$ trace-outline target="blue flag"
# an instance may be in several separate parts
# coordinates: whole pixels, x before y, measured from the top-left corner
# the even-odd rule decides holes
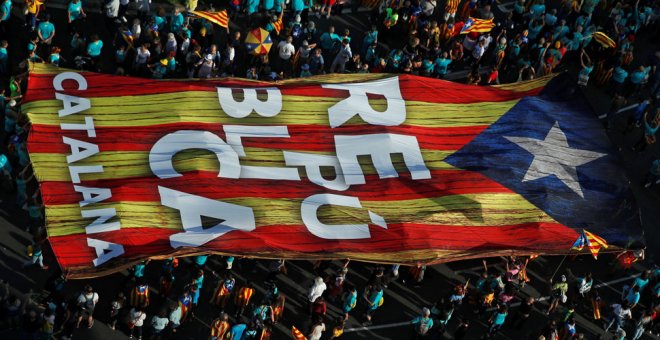
[[[541,95],[525,98],[463,148],[446,159],[448,163],[460,168],[479,172],[518,193],[560,223],[575,229],[588,228],[612,244],[624,247],[643,247],[642,231],[639,212],[616,148],[612,145],[602,125],[583,98],[579,94],[562,98]]]

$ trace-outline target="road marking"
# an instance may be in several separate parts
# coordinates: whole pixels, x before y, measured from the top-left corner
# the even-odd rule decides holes
[[[381,329],[399,327],[407,325],[410,325],[410,321],[405,322],[400,322],[388,324],[369,326],[365,327],[365,326],[350,328],[344,330],[345,333],[363,331],[369,331]],[[601,283],[593,286],[594,288],[607,287],[615,289],[609,285],[618,283],[635,278],[639,276],[639,274],[636,274],[625,277]],[[549,296],[544,296],[535,300],[541,302],[548,300],[552,297]],[[517,302],[510,305],[510,307],[515,307],[519,306],[522,302]],[[496,307],[492,307],[486,310],[489,311],[494,311]]]

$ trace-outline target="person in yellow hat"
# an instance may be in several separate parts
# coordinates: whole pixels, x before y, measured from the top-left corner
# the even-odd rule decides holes
[[[154,64],[148,66],[152,73],[152,78],[157,79],[162,79],[167,72],[168,59],[161,59],[158,63]]]

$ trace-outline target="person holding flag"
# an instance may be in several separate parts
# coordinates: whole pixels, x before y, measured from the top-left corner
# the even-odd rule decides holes
[[[223,340],[229,337],[231,327],[229,323],[229,316],[225,313],[221,313],[220,317],[216,318],[211,325],[211,331],[210,340]]]
[[[249,305],[251,297],[254,293],[254,289],[251,282],[247,282],[238,292],[235,297],[235,303],[237,311],[236,312],[236,319],[243,315],[245,308]]]

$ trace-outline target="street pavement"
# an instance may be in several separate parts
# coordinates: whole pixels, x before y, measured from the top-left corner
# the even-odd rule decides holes
[[[647,244],[647,261],[636,265],[632,273],[612,272],[612,255],[601,255],[597,261],[587,256],[567,260],[559,267],[562,257],[540,257],[530,264],[529,273],[532,281],[519,294],[518,301],[527,296],[543,297],[549,294],[549,279],[557,268],[557,275],[572,273],[578,275],[591,270],[600,286],[599,291],[606,302],[614,302],[618,300],[622,286],[631,281],[620,279],[633,275],[657,262],[660,237],[658,228],[660,193],[658,188],[652,190],[644,189],[640,184],[652,160],[660,157],[660,149],[656,143],[643,154],[632,153],[628,148],[640,138],[641,130],[625,135],[616,126],[608,133],[615,144],[621,147],[621,156],[641,210]],[[360,306],[347,323],[344,339],[406,339],[410,337],[409,321],[420,313],[422,307],[430,305],[441,296],[445,296],[456,283],[475,282],[482,262],[471,260],[431,266],[421,287],[412,287],[399,282],[391,283],[385,291],[386,303],[376,312],[373,325],[367,328],[361,327]],[[47,262],[52,268],[47,271],[20,268],[26,259],[25,248],[30,241],[29,234],[25,231],[26,215],[15,206],[13,193],[1,192],[0,197],[0,278],[7,280],[17,292],[26,293],[33,289],[37,296],[56,264],[49,250],[45,252]],[[311,263],[307,261],[287,262],[288,276],[278,275],[279,289],[288,297],[284,319],[276,326],[273,339],[289,339],[292,324],[304,331],[309,325],[305,292],[313,277]],[[128,283],[128,271],[96,279],[72,281],[67,285],[66,292],[74,295],[86,284],[91,284],[102,295],[96,314],[98,321],[92,329],[79,329],[74,339],[125,339],[125,330],[112,331],[104,323],[108,318],[110,299]],[[177,333],[176,339],[205,339],[208,335],[208,325],[219,312],[206,303],[216,284],[213,275],[207,274],[199,309],[194,319]],[[257,289],[256,300],[261,299],[266,289],[262,283],[266,273],[267,261],[237,260],[236,270],[239,286],[247,280],[255,283]],[[548,302],[541,301],[529,322],[522,330],[505,329],[497,339],[527,339],[536,338],[540,329],[549,319],[543,314]],[[347,26],[355,37],[360,37],[369,24],[365,13],[359,13],[326,20],[317,20],[318,31],[323,32],[331,21],[340,32]],[[593,320],[590,307],[586,305],[577,307],[578,330],[592,339],[604,334],[602,322]],[[457,312],[471,319],[472,326],[466,339],[477,339],[485,333],[487,316],[477,318],[471,314],[471,306],[466,305]],[[103,28],[101,15],[90,13],[86,24],[90,32],[99,33],[107,44],[104,60],[107,64],[111,59],[110,38]],[[352,263],[347,280],[360,288],[364,287],[374,265]],[[609,108],[610,98],[591,85],[584,91],[596,114],[604,112]],[[27,45],[27,34],[13,34],[10,38],[10,56]],[[642,38],[636,50],[640,59],[647,53],[658,50],[657,46]],[[147,268],[147,277],[152,284],[157,283],[160,265],[154,262]],[[340,314],[338,303],[330,303],[327,327],[331,328],[333,319]],[[62,10],[51,9],[57,27],[66,27]],[[219,272],[223,262],[220,257],[210,257],[208,269]],[[68,46],[68,34],[59,31],[54,44]],[[156,313],[163,302],[155,298],[148,315]],[[15,339],[16,333],[0,331],[0,339]],[[491,268],[502,269],[500,259],[488,259]],[[619,124],[631,113],[630,109],[619,114]],[[450,332],[456,327],[457,314],[447,327]],[[183,274],[176,281],[178,289],[187,280]],[[390,41],[381,41],[382,47],[387,48]],[[453,77],[460,78],[464,73],[455,72]],[[19,19],[14,17],[13,22],[18,23]]]

